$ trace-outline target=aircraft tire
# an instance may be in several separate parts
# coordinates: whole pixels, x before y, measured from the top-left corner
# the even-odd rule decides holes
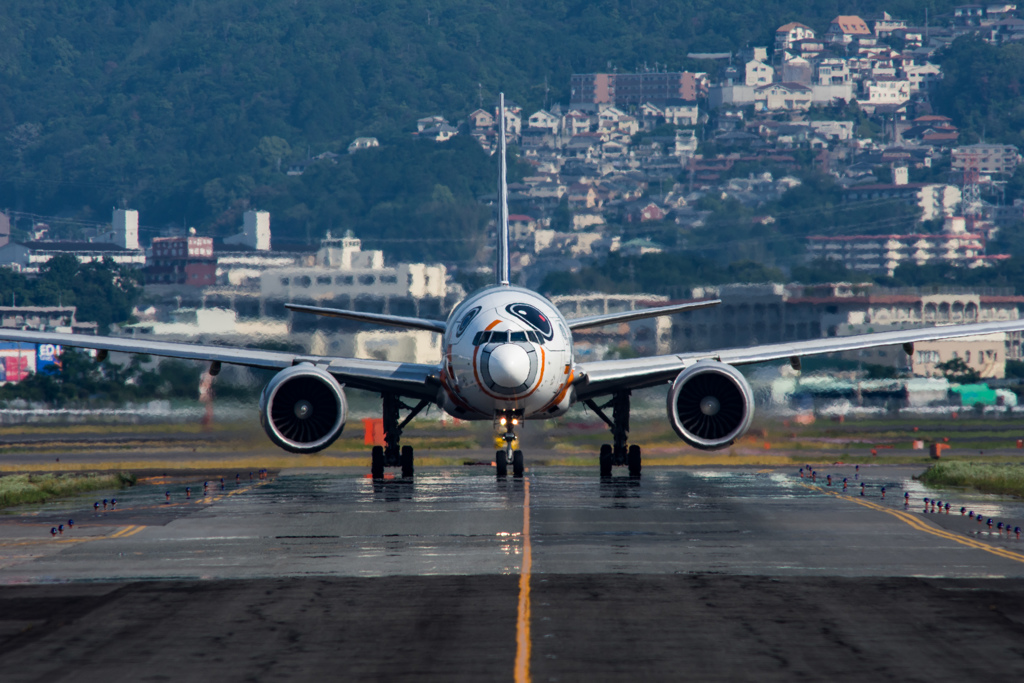
[[[630,476],[636,477],[640,476],[642,467],[642,457],[641,448],[636,445],[630,445],[628,449],[627,460],[628,468]]]
[[[609,444],[605,444],[600,447],[599,461],[600,465],[600,476],[603,478],[612,476],[612,448]]]
[[[507,477],[507,456],[506,451],[502,450],[496,451],[495,459],[497,474],[498,477]]]
[[[411,478],[414,474],[414,451],[412,446],[402,446],[401,451],[401,469],[403,478]]]
[[[378,480],[384,478],[384,450],[382,446],[374,446],[371,451],[371,474],[372,478]]]
[[[513,468],[513,477],[522,477],[524,473],[524,458],[522,450],[515,450],[513,453],[513,460],[512,464]]]

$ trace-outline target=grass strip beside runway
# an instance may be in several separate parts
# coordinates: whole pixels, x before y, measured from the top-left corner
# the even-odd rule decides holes
[[[942,462],[934,465],[921,475],[920,481],[932,486],[969,487],[984,493],[1024,496],[1024,464],[988,464],[960,461],[962,462]]]
[[[101,474],[92,472],[85,474],[17,474],[0,477],[0,507],[42,502],[93,490],[114,489],[133,484],[135,480],[132,474],[121,472],[110,474]]]

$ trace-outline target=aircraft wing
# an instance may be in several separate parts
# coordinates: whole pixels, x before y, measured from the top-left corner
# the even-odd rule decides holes
[[[665,316],[687,311],[700,309],[720,304],[722,300],[714,299],[672,305],[660,307],[637,309],[637,310],[606,314],[565,320],[570,330],[584,329],[654,317]]]
[[[285,307],[293,311],[307,313],[327,317],[333,317],[413,329],[419,329],[444,334],[446,327],[446,323],[441,321],[385,314],[380,314],[340,309],[326,308],[287,303]]]
[[[740,365],[882,346],[899,344],[909,348],[917,342],[1024,330],[1024,320],[1005,321],[928,327],[841,337],[834,337],[720,350],[701,351],[652,357],[580,363],[577,369],[579,378],[576,382],[577,394],[580,400],[618,391],[644,388],[672,381],[678,373],[699,360],[707,359],[718,360],[731,365]]]
[[[434,399],[439,385],[436,366],[429,365],[362,359],[309,355],[278,351],[129,338],[62,333],[53,333],[0,328],[0,341],[52,344],[80,348],[142,354],[198,361],[217,362],[264,369],[278,370],[303,362],[308,362],[322,366],[346,386],[373,391],[388,391],[411,397]]]

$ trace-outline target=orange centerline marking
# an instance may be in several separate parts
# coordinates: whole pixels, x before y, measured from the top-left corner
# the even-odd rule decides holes
[[[514,679],[516,683],[527,683],[531,682],[530,667],[531,643],[530,623],[531,617],[530,590],[530,579],[532,568],[532,552],[530,534],[530,480],[527,476],[524,481],[523,526],[523,556],[520,575],[517,627],[517,649]]]

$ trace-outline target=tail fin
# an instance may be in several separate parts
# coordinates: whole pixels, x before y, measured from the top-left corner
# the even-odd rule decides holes
[[[499,130],[499,143],[498,154],[500,158],[499,177],[499,213],[497,231],[497,255],[496,274],[497,284],[506,286],[510,284],[510,263],[509,240],[508,205],[506,153],[504,95],[500,93],[499,98],[498,124]]]

